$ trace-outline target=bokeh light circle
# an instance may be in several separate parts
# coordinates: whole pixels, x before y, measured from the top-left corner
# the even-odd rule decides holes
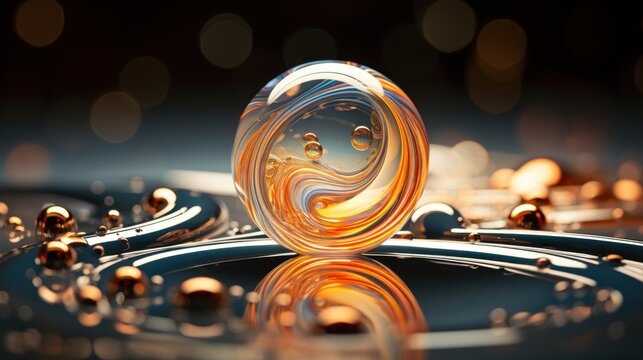
[[[159,60],[153,57],[145,56],[141,56],[133,59],[125,65],[120,74],[119,79],[119,86],[122,91],[130,95],[137,100],[143,110],[154,107],[160,104],[168,94],[170,86],[170,73],[166,66]]]
[[[90,116],[90,120],[93,131],[103,140],[110,143],[120,143],[129,140],[137,131],[140,125],[141,115],[140,107],[135,99],[123,92],[116,91],[105,94],[101,97],[93,104]]]
[[[11,149],[6,158],[4,169],[4,176],[7,181],[19,185],[32,185],[39,184],[45,181],[49,175],[50,159],[48,151],[40,145],[35,143],[23,143]]]
[[[55,42],[59,37],[63,31],[65,19],[63,7],[57,1],[53,0],[28,0],[21,5],[16,14],[15,23],[16,31],[21,39],[30,45],[37,47],[42,47],[47,46]]]
[[[205,58],[215,66],[226,69],[232,68],[240,65],[247,59],[251,52],[253,38],[251,29],[247,22],[237,15],[227,13],[217,15],[211,18],[203,27],[200,36],[200,45],[201,51]]]
[[[439,0],[432,4],[427,10],[423,19],[423,32],[425,37],[429,43],[439,50],[449,53],[460,50],[469,44],[475,35],[476,27],[476,15],[472,8],[466,3],[460,0]]]
[[[490,22],[483,27],[478,35],[476,51],[481,60],[493,67],[499,69],[506,69],[514,66],[520,63],[526,55],[527,38],[524,29],[518,24],[512,20],[508,19],[498,19]]]

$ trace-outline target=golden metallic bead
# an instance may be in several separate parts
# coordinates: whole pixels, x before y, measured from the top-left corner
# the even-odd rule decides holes
[[[480,242],[481,238],[480,234],[476,232],[471,232],[473,233],[468,234],[467,238],[470,243],[475,244]]]
[[[507,221],[507,225],[509,228],[535,230],[541,230],[545,228],[546,224],[546,218],[544,214],[537,205],[528,203],[526,204],[521,204],[512,209]]]
[[[99,236],[103,236],[107,234],[108,230],[108,229],[105,225],[101,225],[97,227],[96,234]]]
[[[607,254],[603,259],[605,262],[610,263],[614,265],[620,265],[622,262],[624,258],[621,255],[617,254]]]
[[[52,240],[61,235],[70,232],[77,232],[77,223],[73,215],[66,209],[60,206],[54,205],[43,208],[36,219],[36,236],[42,240]]]
[[[119,211],[114,209],[110,209],[105,215],[103,219],[103,224],[107,229],[111,229],[118,228],[123,226],[123,219]]]
[[[317,317],[317,323],[321,332],[329,334],[356,334],[366,332],[366,327],[363,322],[362,314],[354,308],[347,306],[331,306],[320,311]]]
[[[228,303],[227,290],[225,286],[219,281],[209,277],[195,277],[184,281],[181,285],[174,299],[174,305],[178,307],[193,310],[215,310],[223,307]]]
[[[157,188],[151,193],[147,196],[143,204],[146,210],[155,217],[157,217],[170,211],[174,206],[176,202],[177,197],[175,192],[168,188]]]
[[[107,286],[108,293],[111,295],[115,295],[121,292],[125,298],[128,299],[140,298],[146,296],[149,288],[147,276],[138,268],[131,266],[122,266],[115,271]]]
[[[537,268],[542,269],[543,269],[547,268],[551,266],[551,262],[549,258],[545,257],[541,257],[537,259],[535,264]]]
[[[57,270],[67,269],[75,263],[76,259],[76,253],[73,248],[59,241],[51,241],[43,244],[38,256],[39,258],[40,264],[50,269]]]
[[[14,229],[18,226],[24,226],[24,224],[21,218],[17,216],[11,216],[6,220],[6,224],[10,231],[11,230],[16,230]]]
[[[100,257],[104,255],[105,251],[104,247],[101,245],[96,245],[92,248],[95,254]]]
[[[88,306],[95,306],[102,298],[102,294],[101,290],[97,287],[93,285],[85,285],[80,288],[77,293],[76,297],[79,303]]]

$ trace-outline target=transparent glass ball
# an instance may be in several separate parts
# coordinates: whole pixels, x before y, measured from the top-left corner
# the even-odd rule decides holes
[[[280,75],[268,83],[249,103],[241,117],[234,144],[232,159],[233,176],[239,196],[257,226],[273,239],[288,248],[303,254],[352,254],[364,252],[389,238],[405,224],[422,193],[428,172],[429,149],[424,125],[414,105],[402,90],[377,71],[351,62],[322,61],[300,65]]]

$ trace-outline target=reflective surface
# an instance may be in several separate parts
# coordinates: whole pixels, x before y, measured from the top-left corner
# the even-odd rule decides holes
[[[428,145],[423,123],[415,107],[403,91],[377,71],[351,62],[325,61],[298,66],[270,81],[253,99],[242,114],[234,145],[232,163],[236,189],[251,218],[269,236],[288,248],[302,254],[356,254],[371,248],[389,238],[404,225],[423,190],[428,170]]]
[[[248,226],[241,207],[231,197],[218,199],[232,209],[225,233],[213,238],[203,235],[195,242],[128,249],[100,256],[90,247],[68,235],[48,244],[66,241],[77,254],[68,270],[38,265],[43,248],[31,232],[0,257],[0,329],[2,358],[27,358],[57,356],[106,359],[162,357],[208,359],[214,353],[223,358],[422,358],[509,358],[543,356],[554,358],[629,356],[636,350],[643,320],[638,304],[643,300],[643,245],[638,241],[589,235],[540,231],[452,227],[441,236],[428,239],[403,232],[361,257],[335,258],[298,257]],[[43,193],[40,197],[50,199],[81,215],[90,207],[98,207],[88,219],[79,215],[79,230],[90,229],[104,221],[102,205],[76,197]],[[140,203],[142,197],[113,193],[126,227],[133,226],[130,214],[152,215],[127,211]],[[175,190],[177,202],[189,207],[208,199]],[[28,219],[14,206],[11,194],[2,194],[13,214]],[[199,226],[188,219],[173,225],[189,230]],[[102,245],[119,244],[117,237]],[[9,229],[3,225],[0,235],[8,235]],[[173,223],[171,216],[156,221]],[[39,195],[19,195],[25,200]]]

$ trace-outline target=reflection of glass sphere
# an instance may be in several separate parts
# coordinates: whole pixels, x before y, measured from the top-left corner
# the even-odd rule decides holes
[[[283,263],[268,274],[256,288],[259,301],[249,303],[245,315],[251,328],[265,331],[267,336],[273,336],[278,348],[293,352],[293,357],[297,359],[298,351],[308,352],[318,344],[319,335],[328,334],[340,335],[363,334],[362,341],[366,340],[377,354],[376,358],[406,358],[415,353],[403,345],[408,336],[414,333],[426,331],[426,322],[416,299],[401,279],[385,266],[366,258],[332,258],[300,256]],[[340,341],[331,347],[321,347],[319,351],[331,352],[322,354],[329,358],[338,357],[347,350]]]
[[[242,114],[233,149],[233,174],[239,195],[255,222],[266,234],[288,248],[304,254],[345,253],[359,253],[369,249],[389,238],[406,222],[422,192],[428,171],[428,146],[424,126],[416,109],[407,96],[387,78],[372,69],[349,62],[327,61],[305,64],[292,69],[272,80],[253,99]]]

